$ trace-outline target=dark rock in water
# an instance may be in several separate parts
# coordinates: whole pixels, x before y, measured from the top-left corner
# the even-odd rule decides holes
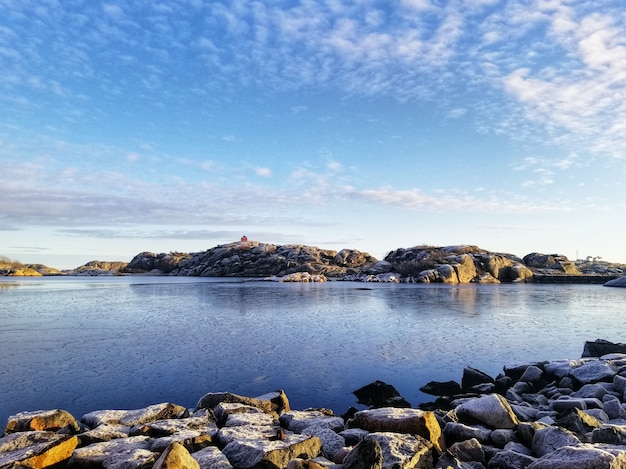
[[[495,384],[495,380],[491,377],[485,373],[481,371],[468,366],[464,368],[463,373],[461,385],[464,390],[469,389],[475,386],[485,384]]]
[[[622,343],[613,343],[609,341],[601,339],[598,339],[594,341],[586,341],[583,349],[582,358],[591,357],[601,357],[601,356],[613,353],[626,353],[626,344]]]
[[[424,393],[437,396],[451,396],[458,395],[462,393],[462,389],[460,384],[455,381],[451,381],[443,382],[432,381],[418,389]]]
[[[412,406],[405,400],[393,386],[378,380],[352,392],[357,398],[359,403],[372,407],[393,407],[408,408]]]

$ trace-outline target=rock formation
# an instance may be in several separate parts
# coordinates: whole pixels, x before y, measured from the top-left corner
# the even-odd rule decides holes
[[[121,273],[161,273],[168,274],[177,269],[183,264],[193,257],[193,254],[175,252],[155,254],[151,252],[142,252],[137,255],[129,262],[127,266],[120,270]]]
[[[464,368],[461,382],[431,382],[420,389],[438,397],[437,401],[409,409],[392,386],[377,381],[355,392],[363,402],[377,403],[386,402],[385,406],[349,412],[341,418],[328,409],[292,410],[285,392],[277,391],[253,398],[226,392],[209,393],[201,397],[193,410],[171,403],[156,404],[143,409],[94,411],[85,415],[78,421],[66,411],[55,410],[20,413],[10,417],[0,440],[0,468],[116,468],[325,469],[388,469],[411,468],[436,469],[459,468],[486,469],[617,468],[626,465],[626,354],[622,353],[626,345],[597,340],[585,344],[583,355],[608,352],[601,356],[507,365],[495,379],[471,367]]]
[[[128,263],[119,261],[113,261],[115,262],[93,260],[72,270],[64,272],[67,275],[90,276],[112,275],[116,275],[128,265]]]

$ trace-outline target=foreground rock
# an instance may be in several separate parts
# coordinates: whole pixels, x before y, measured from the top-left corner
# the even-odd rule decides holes
[[[87,413],[79,421],[63,410],[26,412],[10,417],[0,441],[0,468],[120,468],[321,469],[332,466],[338,469],[463,468],[481,469],[518,468],[540,469],[565,468],[626,468],[626,360],[625,345],[599,340],[585,343],[584,355],[594,355],[580,358],[507,365],[499,376],[493,378],[471,367],[464,368],[461,382],[429,383],[422,388],[434,394],[443,391],[435,403],[421,405],[419,409],[400,407],[374,407],[349,413],[342,418],[327,409],[292,410],[284,392],[278,391],[253,398],[226,392],[209,393],[199,398],[196,410],[169,403],[163,403],[136,410],[104,410]],[[361,389],[368,389],[367,400],[373,404],[399,397],[392,386],[377,381]]]

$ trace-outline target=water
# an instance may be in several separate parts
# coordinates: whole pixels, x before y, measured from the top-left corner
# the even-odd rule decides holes
[[[461,380],[463,366],[469,365],[496,376],[505,364],[563,358],[579,358],[585,341],[601,338],[617,342],[626,342],[626,290],[592,285],[410,285],[333,282],[318,284],[283,284],[270,282],[172,277],[10,278],[0,281],[0,428],[11,414],[27,410],[63,408],[78,416],[97,409],[137,408],[168,401],[192,408],[206,392],[227,391],[253,396],[284,388],[293,408],[328,407],[341,414],[357,401],[351,391],[378,379],[393,385],[414,405],[434,399],[417,390],[429,381]]]

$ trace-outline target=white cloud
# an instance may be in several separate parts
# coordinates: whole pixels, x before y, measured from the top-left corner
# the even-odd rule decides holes
[[[272,172],[271,169],[264,167],[256,167],[258,168],[254,168],[254,171],[257,176],[267,178],[272,176]]]

